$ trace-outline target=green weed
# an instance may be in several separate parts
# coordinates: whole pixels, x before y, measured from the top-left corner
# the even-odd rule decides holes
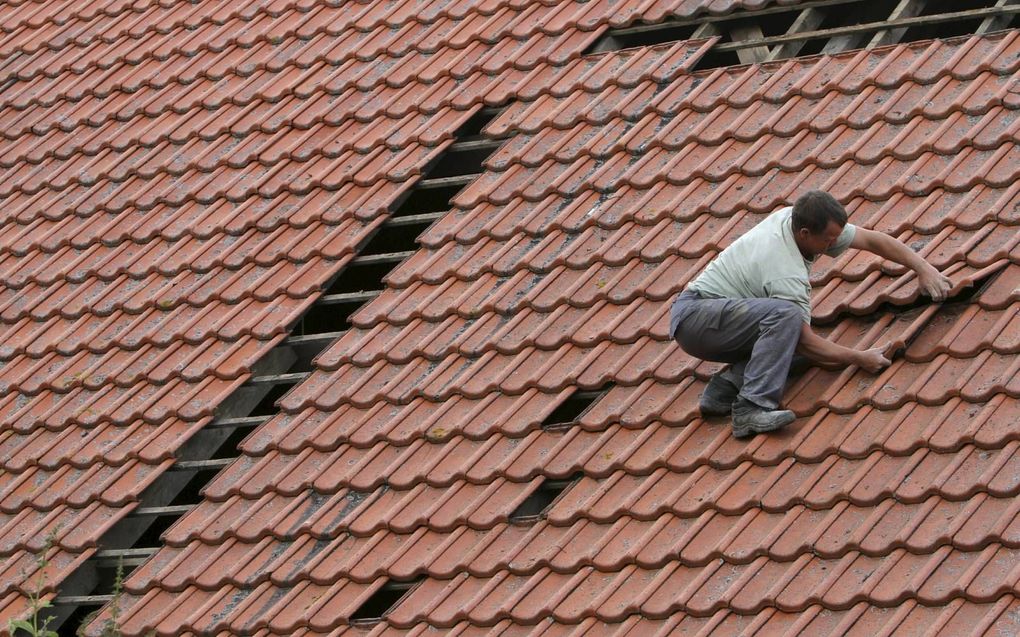
[[[44,544],[40,552],[36,555],[37,575],[32,590],[28,593],[29,607],[29,615],[26,619],[8,620],[8,630],[12,635],[21,630],[21,633],[33,637],[59,637],[56,632],[48,628],[53,618],[52,616],[41,617],[42,611],[52,606],[51,602],[43,597],[47,579],[46,569],[49,565],[49,553],[55,544],[57,529],[53,529],[46,537]]]

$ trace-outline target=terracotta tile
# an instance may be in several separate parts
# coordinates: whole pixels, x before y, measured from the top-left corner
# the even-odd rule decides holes
[[[648,391],[631,404],[627,406],[627,410],[620,417],[621,424],[625,426],[641,426],[653,419],[660,419],[664,424],[684,426],[690,423],[698,415],[693,412],[691,397],[695,394],[700,394],[701,388],[692,376],[679,383],[672,394],[664,399],[655,394],[663,388],[657,384],[652,384]]]
[[[858,509],[845,502],[838,502],[830,509],[816,510],[797,505],[782,513],[758,514],[753,517],[752,523],[738,535],[727,552],[733,555],[741,555],[749,558],[766,552],[770,558],[779,561],[802,559],[808,547],[816,546],[818,555],[839,557],[850,547],[854,547],[855,537],[841,525],[844,520],[858,515]],[[748,536],[760,529],[766,532],[757,541]]]
[[[47,534],[54,529],[65,529],[57,544],[61,549],[74,553],[81,553],[89,550],[94,542],[93,537],[96,528],[106,529],[113,525],[124,514],[114,508],[95,501],[83,510],[77,510],[64,506],[48,511],[43,511],[25,508],[12,515],[4,515],[4,530],[0,544],[0,550],[6,555],[13,555],[20,551],[27,551],[37,553],[43,548]]]
[[[1016,464],[1014,445],[1010,442],[998,455],[994,475],[991,472],[983,473],[981,477],[988,479],[988,488],[990,493],[1001,493],[1005,490],[1013,489],[1013,483],[1009,473]]]
[[[946,618],[945,625],[947,630],[965,631],[970,630],[978,631],[983,630],[1001,630],[1010,631],[1015,624],[1015,618],[1011,617],[1014,601],[1010,596],[1004,596],[993,604],[968,604],[955,601],[949,606],[953,613],[951,617]]]
[[[951,526],[949,530],[953,535],[953,544],[963,550],[979,550],[988,543],[990,539],[1005,543],[1011,543],[1015,513],[1014,508],[1010,499],[1001,499],[988,496],[982,493],[971,498],[967,503],[956,506],[965,515],[947,516],[945,520],[935,520],[936,524],[940,522],[944,524],[951,520]]]
[[[47,581],[59,581],[69,576],[89,556],[90,552],[76,554],[63,551],[54,551],[47,564],[41,568],[33,554],[20,552],[8,559],[0,571],[3,575],[3,580],[5,584],[2,589],[5,596],[16,592],[23,595],[41,589],[42,594],[52,596],[55,591],[53,585],[46,585],[30,588],[28,582]]]
[[[854,501],[869,502],[893,493],[907,501],[918,501],[936,490],[941,486],[937,480],[944,477],[956,461],[961,460],[960,456],[936,454],[920,449],[909,456],[902,458],[892,458],[875,453],[864,466],[866,471],[857,474],[855,481],[846,492]]]

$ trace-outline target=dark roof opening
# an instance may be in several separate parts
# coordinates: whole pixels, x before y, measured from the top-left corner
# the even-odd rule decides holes
[[[579,472],[566,479],[547,479],[540,484],[537,489],[522,502],[509,517],[510,523],[525,524],[532,523],[540,519],[549,508],[567,489],[581,478],[583,474]]]
[[[394,218],[437,212],[443,212],[449,209],[449,202],[464,186],[464,184],[452,183],[431,183],[425,182],[408,193],[407,197],[403,201],[394,214]]]
[[[364,602],[351,616],[349,620],[351,624],[372,624],[377,623],[397,606],[407,593],[424,580],[424,575],[414,580],[405,582],[389,580]]]
[[[594,403],[608,392],[611,386],[607,386],[593,391],[578,391],[570,395],[547,416],[541,425],[543,430],[554,430],[568,427],[575,423],[580,417],[592,407]]]
[[[285,384],[287,383],[281,383],[272,387],[251,412],[249,416],[264,416],[273,415],[277,413],[276,401],[289,391],[295,383]],[[250,431],[258,423],[253,423],[252,427],[245,427],[244,429]]]
[[[988,33],[1016,25],[1019,7],[1004,0],[966,0],[950,3],[933,0],[822,0],[793,6],[773,6],[753,11],[738,11],[722,16],[706,15],[651,24],[636,23],[625,28],[611,30],[590,48],[590,53],[669,43],[681,40],[717,36],[720,40],[692,68],[703,69],[784,59],[799,56],[838,52],[922,40]]]
[[[59,637],[76,637],[81,634],[78,627],[85,625],[90,622],[94,614],[98,612],[102,607],[103,603],[97,602],[93,604],[84,604],[76,606],[64,621],[57,632]]]

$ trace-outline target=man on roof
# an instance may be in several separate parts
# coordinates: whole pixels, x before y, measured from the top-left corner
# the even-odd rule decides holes
[[[792,411],[778,409],[795,352],[818,363],[836,366],[856,365],[874,374],[890,364],[881,347],[865,350],[847,348],[823,338],[811,330],[809,272],[816,258],[823,254],[834,258],[850,247],[866,250],[912,269],[918,276],[920,288],[937,302],[944,299],[951,287],[949,279],[896,238],[847,223],[846,210],[830,194],[815,190],[802,194],[792,206],[777,210],[721,252],[677,297],[670,310],[670,333],[687,353],[705,360],[731,364],[711,378],[700,400],[700,411],[704,417],[732,415],[733,435],[739,438],[779,429],[796,419]]]

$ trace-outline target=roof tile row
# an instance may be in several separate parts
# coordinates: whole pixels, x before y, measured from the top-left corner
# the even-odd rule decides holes
[[[461,482],[483,485],[500,478],[515,482],[528,482],[535,477],[568,478],[579,472],[601,479],[621,470],[633,475],[646,475],[662,468],[683,472],[695,471],[705,465],[718,470],[734,469],[748,462],[758,466],[772,466],[792,460],[806,465],[840,458],[857,461],[878,452],[891,456],[910,456],[922,449],[945,455],[972,444],[977,448],[996,451],[1018,438],[1008,429],[1019,408],[1016,398],[997,393],[987,404],[971,404],[956,398],[937,405],[910,403],[889,411],[866,409],[847,416],[824,409],[800,418],[787,433],[756,446],[729,439],[727,429],[714,423],[703,424],[688,403],[686,414],[668,410],[668,404],[695,396],[702,383],[681,383],[682,391],[649,382],[640,394],[648,407],[660,407],[661,418],[642,424],[606,419],[607,425],[598,417],[618,410],[614,401],[627,393],[612,391],[568,431],[535,429],[520,437],[495,434],[481,440],[458,436],[443,442],[420,438],[403,447],[384,441],[366,447],[347,443],[334,448],[317,449],[314,438],[299,446],[283,446],[256,456],[246,456],[209,485],[205,496],[218,502],[234,495],[255,499],[271,491],[291,495],[309,487],[329,494],[344,488],[367,492],[384,487],[404,491],[422,485],[440,489]],[[903,431],[904,423],[917,419],[932,423],[924,432]],[[665,394],[666,401],[654,400]]]
[[[539,201],[514,200],[505,205],[482,204],[472,209],[453,209],[442,224],[437,224],[421,235],[422,244],[430,248],[439,248],[449,241],[467,245],[484,239],[509,240],[521,233],[539,238],[557,230],[574,235],[592,226],[613,230],[630,221],[643,226],[656,224],[667,215],[696,227],[713,227],[747,211],[740,209],[718,211],[718,216],[708,214],[713,202],[691,208],[688,201],[689,187],[660,182],[648,190],[639,190],[626,186],[608,195],[588,190],[564,201],[555,195]],[[898,235],[905,232],[914,232],[922,235],[935,234],[948,228],[975,229],[995,219],[1010,226],[1020,223],[1015,206],[1020,187],[1015,184],[1003,189],[980,185],[965,192],[953,192],[937,187],[923,197],[914,197],[898,192],[887,200],[873,201],[856,197],[845,206],[856,223]],[[828,262],[815,264],[821,270],[829,271]],[[859,255],[846,253],[840,264]]]
[[[632,87],[614,80],[615,91],[596,87],[596,97],[574,84],[559,97],[539,91],[537,99],[517,101],[486,127],[487,132],[500,137],[513,130],[532,133],[551,128],[562,128],[579,122],[602,123],[619,116],[636,122],[640,116],[653,111],[661,116],[688,110],[707,112],[724,103],[734,110],[723,117],[737,118],[749,113],[769,112],[778,105],[790,110],[805,109],[820,115],[823,129],[839,123],[849,124],[856,115],[849,105],[864,106],[878,96],[883,104],[891,102],[889,110],[895,120],[929,107],[918,103],[920,96],[939,88],[927,101],[936,95],[957,103],[970,97],[941,91],[952,79],[971,82],[987,71],[1000,76],[1014,73],[1020,60],[1020,41],[1015,32],[1005,32],[989,37],[926,41],[876,49],[864,49],[831,55],[792,59],[781,62],[724,68],[678,77],[665,88],[642,83]],[[1016,102],[1016,82],[1008,82],[1000,98]],[[893,108],[900,99],[909,99],[909,107]],[[793,117],[792,122],[802,121],[803,117]],[[932,112],[946,112],[945,106]]]
[[[806,611],[817,604],[836,610],[849,610],[859,604],[889,606],[911,601],[927,605],[948,604],[960,599],[976,604],[992,604],[1011,592],[1018,574],[1003,566],[1015,560],[1014,550],[994,544],[979,552],[954,552],[946,546],[930,555],[915,555],[899,548],[883,559],[852,552],[836,560],[807,555],[792,563],[771,562],[761,557],[747,565],[731,565],[718,560],[700,568],[674,562],[657,569],[626,568],[616,573],[601,573],[589,567],[574,573],[557,573],[545,568],[528,577],[502,572],[491,578],[476,578],[464,573],[450,580],[427,579],[406,596],[387,617],[387,623],[408,628],[427,619],[434,626],[448,628],[462,621],[488,627],[504,619],[529,626],[548,618],[564,624],[578,624],[589,618],[620,623],[632,615],[661,619],[680,612],[706,617],[725,609],[743,615],[760,613],[766,607],[761,600],[772,599],[782,612]],[[174,597],[184,603],[168,605],[169,594],[151,591],[142,597],[125,596],[133,608],[144,609],[144,618],[133,612],[124,619],[130,631],[154,629],[159,635],[182,623],[207,632],[227,629],[239,633],[264,627],[281,632],[307,626],[320,631],[337,627],[336,618],[348,616],[386,581],[381,578],[366,586],[346,580],[322,585],[306,582],[289,589],[266,582],[252,589],[225,587],[211,593],[192,587]],[[318,600],[309,605],[294,603],[301,598]]]
[[[602,326],[601,338],[593,338],[591,345],[564,344],[548,351],[530,342],[506,355],[492,348],[475,358],[455,352],[432,361],[420,354],[404,364],[392,363],[380,354],[363,364],[344,363],[315,370],[304,383],[281,400],[281,408],[292,413],[314,405],[320,409],[335,409],[346,402],[365,409],[377,401],[401,405],[418,397],[437,402],[458,395],[477,399],[493,392],[515,395],[532,388],[550,394],[572,385],[593,389],[611,382],[632,386],[651,376],[661,381],[677,381],[693,371],[698,362],[661,335],[641,336],[645,318],[640,312],[625,311]],[[891,409],[919,395],[923,403],[941,402],[956,393],[977,401],[994,391],[1016,392],[1015,384],[1002,374],[1014,366],[1015,335],[1008,333],[1011,322],[999,316],[1001,333],[988,335],[988,342],[978,357],[958,357],[913,349],[910,358],[897,361],[873,383],[860,379],[868,375],[853,368],[838,372],[814,371],[788,392],[790,408],[801,414],[825,405],[837,411],[851,410],[868,403]],[[910,339],[918,327],[917,316],[886,317],[885,321],[858,331],[848,331],[843,345],[865,348],[898,344]],[[609,336],[617,330],[616,322],[630,319],[630,336],[615,343]],[[973,380],[959,387],[955,375],[969,370]],[[666,304],[652,316],[664,323]],[[916,379],[917,368],[927,369],[922,381]],[[813,387],[800,389],[812,382],[826,389],[819,391]],[[582,332],[575,338],[585,340],[583,328],[568,324]],[[591,320],[607,320],[601,313]],[[972,329],[986,329],[978,322]],[[952,351],[947,344],[940,350]]]
[[[862,601],[846,610],[830,610],[814,604],[802,612],[786,612],[769,606],[757,613],[744,615],[725,609],[704,617],[676,613],[665,619],[656,619],[634,614],[619,622],[607,622],[590,617],[577,624],[563,624],[550,617],[531,625],[519,625],[508,619],[502,620],[491,626],[474,626],[465,621],[450,628],[449,633],[464,637],[488,636],[515,637],[524,634],[540,637],[665,637],[671,634],[740,634],[758,631],[764,634],[795,634],[799,632],[826,637],[863,637],[900,631],[906,634],[922,633],[935,627],[939,635],[981,635],[987,632],[1010,634],[1017,631],[1017,598],[1007,594],[994,603],[976,604],[957,599],[948,604],[932,607],[910,600],[890,607],[874,606]],[[374,637],[415,637],[423,632],[421,624],[409,629],[396,627],[383,621],[370,630],[362,626],[341,626],[332,630],[303,627],[285,634],[300,637],[329,634],[333,637],[367,636]],[[253,637],[271,637],[282,634],[267,628],[252,632]],[[220,632],[216,637],[229,637],[230,633]]]
[[[293,57],[283,63],[270,65],[251,59],[252,53],[243,51],[251,66],[238,65],[242,60],[225,60],[218,51],[207,55],[181,56],[169,67],[159,60],[137,65],[123,63],[100,73],[86,75],[88,82],[69,81],[68,77],[59,76],[54,78],[38,75],[20,83],[0,100],[0,107],[21,111],[35,107],[49,108],[63,101],[103,100],[130,92],[141,104],[154,100],[165,104],[166,94],[188,96],[210,108],[236,94],[235,103],[261,99],[272,101],[292,92],[300,96],[314,86],[335,94],[351,89],[366,91],[380,85],[398,89],[411,84],[432,84],[446,77],[461,81],[475,74],[496,75],[514,69],[527,72],[540,64],[562,64],[573,57],[577,49],[593,42],[602,30],[586,31],[571,28],[548,36],[539,32],[520,40],[510,37],[500,38],[492,46],[480,42],[477,35],[472,45],[462,50],[443,48],[434,54],[411,52],[401,57],[384,56],[363,62],[345,53],[358,47],[358,42],[343,42],[339,49],[343,54],[331,58],[324,55],[338,45],[324,38],[301,43],[302,47],[325,46],[302,58],[296,55],[303,52],[284,49]],[[267,58],[279,54],[274,43],[262,46]],[[173,109],[188,108],[188,98]],[[218,70],[215,65],[229,62]],[[210,68],[200,67],[204,60]]]
[[[847,503],[860,507],[874,507],[891,498],[903,503],[919,503],[934,496],[959,502],[984,492],[999,499],[1014,496],[1020,487],[1015,476],[1020,457],[1015,439],[1000,449],[982,449],[966,443],[945,454],[921,447],[906,455],[891,455],[880,449],[862,457],[824,456],[820,462],[804,462],[788,456],[775,465],[759,465],[747,459],[732,467],[714,468],[702,458],[669,457],[634,462],[637,474],[628,473],[609,452],[629,449],[622,442],[603,451],[585,448],[594,458],[577,458],[577,448],[561,452],[549,468],[499,476],[500,468],[480,468],[473,476],[469,466],[464,479],[449,479],[459,468],[453,461],[433,473],[440,473],[437,486],[430,486],[423,480],[403,489],[385,483],[373,489],[356,490],[344,483],[345,468],[329,461],[316,468],[314,461],[283,464],[274,456],[265,463],[281,471],[275,476],[250,470],[251,483],[238,483],[236,473],[219,479],[210,489],[208,500],[187,520],[178,524],[167,533],[166,542],[178,546],[196,542],[217,544],[230,537],[253,543],[268,535],[257,531],[260,522],[282,522],[300,513],[302,521],[295,525],[272,524],[276,540],[290,540],[306,533],[324,541],[345,534],[362,537],[387,529],[397,534],[411,534],[422,528],[448,533],[465,527],[483,531],[508,522],[511,512],[546,479],[557,479],[582,470],[585,477],[568,489],[544,515],[554,526],[568,526],[581,519],[611,525],[622,516],[650,520],[669,514],[687,518],[713,512],[734,516],[757,508],[779,515],[799,505],[826,510]],[[663,441],[683,450],[684,436],[675,434]],[[636,454],[647,454],[654,444],[630,444]],[[530,449],[521,462],[541,456],[541,450]],[[991,534],[991,527],[978,527]]]
[[[263,302],[250,297],[224,310],[212,304],[151,307],[137,314],[130,314],[121,309],[103,316],[85,313],[73,320],[55,316],[42,323],[28,316],[10,324],[4,334],[0,354],[5,360],[23,355],[33,358],[40,358],[54,351],[66,357],[79,352],[105,353],[114,349],[135,350],[143,346],[168,347],[181,340],[194,346],[215,338],[235,340],[249,336],[265,342],[284,332],[310,304],[310,300],[282,297]]]
[[[133,579],[131,594],[142,595],[157,582],[164,590],[178,592],[190,587],[212,590],[228,585],[251,588],[269,580],[278,586],[291,586],[307,579],[320,586],[344,577],[368,585],[383,577],[410,581],[422,575],[439,580],[453,579],[465,570],[464,555],[471,556],[465,572],[483,579],[506,571],[516,575],[531,575],[547,568],[558,573],[574,573],[587,566],[604,573],[618,572],[629,566],[653,570],[676,560],[688,566],[705,566],[720,559],[729,564],[746,564],[762,556],[777,562],[794,562],[811,553],[826,559],[838,559],[852,552],[879,557],[887,555],[892,546],[918,554],[931,553],[946,545],[962,551],[980,551],[989,545],[988,526],[1002,543],[1016,549],[1020,541],[1015,497],[998,498],[982,493],[967,501],[951,501],[935,496],[912,504],[883,499],[877,508],[841,502],[830,509],[812,509],[799,504],[780,513],[753,508],[738,516],[709,511],[693,518],[664,514],[649,520],[623,515],[608,523],[583,518],[564,526],[544,521],[529,525],[500,523],[489,529],[458,529],[450,533],[421,527],[405,535],[386,528],[365,536],[341,535],[327,546],[312,535],[299,535],[284,543],[268,538],[252,542],[231,538],[220,544],[193,543],[162,552],[159,559],[148,562]],[[244,573],[234,573],[231,564],[252,564]]]

